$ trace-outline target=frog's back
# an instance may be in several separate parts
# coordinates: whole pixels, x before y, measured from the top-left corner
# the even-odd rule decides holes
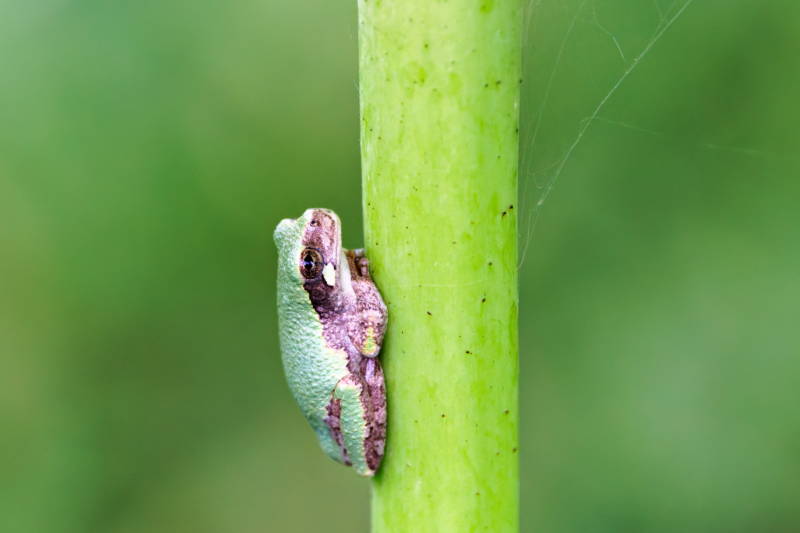
[[[301,240],[304,223],[302,217],[296,220],[283,220],[275,231],[274,238],[279,251],[277,295],[280,341],[282,360],[290,389],[298,404],[315,431],[322,447],[328,455],[338,461],[343,461],[341,449],[332,439],[329,428],[325,423],[326,409],[338,381],[347,374],[347,356],[344,351],[330,349],[325,345],[322,323],[312,304],[308,293],[304,288],[299,269],[299,258],[303,248]]]

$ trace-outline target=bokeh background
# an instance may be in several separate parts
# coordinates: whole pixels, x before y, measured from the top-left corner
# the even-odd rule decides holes
[[[276,259],[270,233],[281,218],[296,217],[309,206],[332,207],[343,219],[345,247],[361,246],[356,2],[338,0],[146,0],[106,2],[83,0],[5,0],[0,3],[0,532],[150,533],[368,531],[369,483],[323,456],[284,383],[278,349],[274,286]],[[791,0],[759,2],[696,0],[653,42],[684,0],[537,0],[527,5],[522,108],[521,245],[527,252],[521,268],[521,530],[528,532],[800,532],[800,4]],[[621,79],[562,167],[561,161],[598,105]],[[555,184],[539,212],[533,208],[551,183]]]

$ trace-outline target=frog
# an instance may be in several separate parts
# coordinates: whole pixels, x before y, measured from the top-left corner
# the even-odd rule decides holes
[[[341,247],[341,220],[331,209],[311,208],[296,219],[283,219],[277,227],[273,235],[278,251],[277,301],[281,358],[289,387],[303,414],[310,424],[324,452],[339,463],[352,467],[363,477],[374,477],[384,455],[386,435],[386,395],[383,371],[378,358],[388,323],[388,310],[370,275],[369,262],[363,249],[349,250]]]

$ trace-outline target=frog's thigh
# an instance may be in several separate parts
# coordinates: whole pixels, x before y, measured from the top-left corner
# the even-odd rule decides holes
[[[365,410],[362,400],[363,385],[353,376],[347,376],[339,381],[334,392],[333,398],[340,401],[341,412],[340,417],[341,434],[347,455],[353,466],[360,475],[365,476],[374,474],[367,464],[364,442],[367,436],[367,425],[366,420],[369,415]]]

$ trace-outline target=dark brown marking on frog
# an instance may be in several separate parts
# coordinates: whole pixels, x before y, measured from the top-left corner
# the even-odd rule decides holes
[[[388,318],[387,310],[378,291],[371,282],[369,263],[362,250],[342,250],[340,229],[335,216],[325,210],[313,210],[311,221],[307,224],[302,239],[304,251],[311,249],[318,251],[322,257],[322,268],[316,277],[304,277],[304,288],[309,295],[310,300],[321,321],[325,343],[330,348],[345,351],[348,359],[347,367],[350,374],[343,379],[360,388],[366,432],[364,444],[367,466],[373,471],[377,469],[382,459],[385,447],[386,429],[386,397],[382,369],[376,356],[382,343]],[[327,407],[327,416],[324,421],[331,431],[331,436],[342,450],[345,464],[352,465],[341,434],[341,400],[332,399]],[[340,285],[339,276],[342,254],[349,265],[352,292],[345,292]],[[325,280],[324,269],[331,264],[336,275],[333,287]],[[372,327],[372,341],[376,348],[368,350],[371,345],[366,332]],[[305,257],[299,258],[302,275]]]
[[[348,466],[352,465],[345,448],[341,431],[341,400],[332,398],[326,408],[327,416],[324,420],[325,424],[329,427],[331,436],[340,448],[342,452],[343,463]]]

